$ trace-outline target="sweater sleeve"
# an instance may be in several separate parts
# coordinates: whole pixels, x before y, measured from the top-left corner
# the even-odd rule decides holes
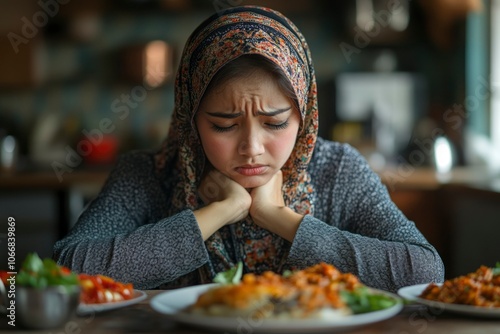
[[[154,174],[151,156],[144,152],[135,152],[121,158],[99,195],[85,210],[74,227],[66,237],[56,243],[54,247],[54,257],[60,265],[64,265],[77,272],[92,274],[104,274],[120,281],[133,283],[138,289],[149,289],[174,280],[197,269],[208,261],[208,254],[200,231],[192,210],[185,210],[169,217],[162,217],[161,210],[167,206],[167,199],[159,181]]]
[[[322,168],[323,172],[316,173],[323,181],[318,193],[326,194],[316,204],[324,206],[324,213],[320,215],[321,219],[308,215],[303,218],[292,244],[287,262],[290,267],[304,267],[322,261],[333,264],[343,271],[354,273],[367,285],[394,292],[401,287],[421,283],[442,282],[444,278],[444,267],[441,259],[434,247],[430,245],[411,220],[410,222],[391,200],[386,188],[361,155],[348,146],[344,146],[338,165],[330,164],[331,168]]]

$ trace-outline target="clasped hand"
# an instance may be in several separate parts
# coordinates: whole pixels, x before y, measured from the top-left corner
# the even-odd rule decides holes
[[[228,177],[216,170],[212,170],[203,178],[198,190],[200,196],[205,203],[208,210],[211,206],[214,211],[221,219],[225,217],[226,219],[221,226],[234,223],[243,219],[249,214],[252,218],[254,223],[291,241],[293,238],[302,218],[302,216],[294,212],[289,208],[285,206],[282,190],[283,177],[280,170],[264,185],[248,190],[243,187]]]

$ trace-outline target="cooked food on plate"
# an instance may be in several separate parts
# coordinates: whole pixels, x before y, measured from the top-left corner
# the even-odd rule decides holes
[[[121,301],[131,299],[133,296],[133,285],[130,283],[124,283],[118,282],[107,276],[101,275],[95,275],[79,274],[79,278],[82,291],[80,299],[82,303],[91,304],[113,302]]]
[[[419,297],[425,299],[447,303],[460,304],[485,307],[500,307],[500,263],[497,263],[496,268],[492,268],[485,266],[481,266],[474,272],[445,281],[441,286],[433,283],[429,284]]]
[[[187,311],[191,313],[214,316],[248,316],[254,318],[316,318],[329,319],[348,316],[352,314],[369,312],[387,308],[396,304],[397,300],[386,294],[376,292],[362,284],[355,275],[341,272],[334,266],[325,263],[321,263],[302,270],[280,274],[268,271],[258,275],[250,273],[244,275],[241,280],[236,276],[241,273],[241,265],[217,276],[215,281],[220,283],[199,296],[195,304],[190,307]]]

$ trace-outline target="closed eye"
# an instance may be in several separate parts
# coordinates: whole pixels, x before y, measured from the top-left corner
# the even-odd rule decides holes
[[[274,124],[266,123],[266,126],[273,130],[281,130],[287,128],[289,124],[289,120],[288,119],[282,123],[278,124]]]
[[[233,125],[226,127],[222,127],[215,124],[212,124],[211,128],[216,132],[221,133],[227,132],[229,131],[237,125],[233,124]]]

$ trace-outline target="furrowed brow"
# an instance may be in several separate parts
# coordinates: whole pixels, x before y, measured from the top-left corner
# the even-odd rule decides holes
[[[223,118],[228,119],[232,119],[237,118],[243,115],[243,113],[242,112],[236,113],[213,112],[205,112],[209,115],[213,117]],[[269,111],[258,111],[257,114],[261,116],[275,116],[286,112],[290,110],[291,108],[292,107],[288,107],[286,108]]]
[[[292,108],[290,107],[286,107],[288,108],[279,109],[271,111],[265,111],[267,112],[260,111],[259,110],[258,115],[265,116],[275,116],[281,114],[290,110]]]
[[[207,114],[211,116],[220,118],[233,119],[239,117],[243,115],[243,113],[233,113],[215,112],[207,112]]]

